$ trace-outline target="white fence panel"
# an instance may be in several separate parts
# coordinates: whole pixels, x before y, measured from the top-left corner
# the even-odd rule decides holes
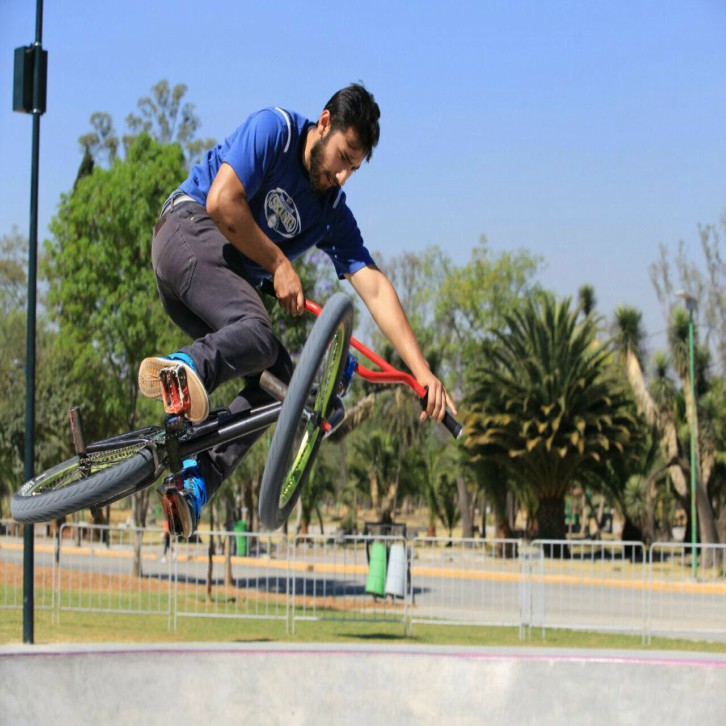
[[[194,542],[177,541],[174,562],[175,601],[175,617],[250,618],[288,620],[288,566],[289,549],[285,535],[281,533],[249,533],[226,531],[205,532]],[[210,554],[210,543],[214,546]]]
[[[534,607],[535,619],[531,625],[547,628],[585,629],[603,631],[636,632],[645,636],[647,599],[647,561],[642,542],[572,540],[536,540],[531,545],[542,550],[539,572],[531,577],[542,586],[535,589],[544,600]]]
[[[59,610],[140,614],[171,614],[171,578],[170,561],[163,561],[163,531],[159,529],[93,525],[83,524],[65,524],[61,527],[57,584]]]
[[[163,530],[120,526],[106,527],[81,523],[63,525],[57,532],[52,525],[35,525],[35,606],[39,609],[166,615],[169,628],[180,617],[245,618],[274,619],[291,623],[323,620],[401,623],[405,631],[415,623],[519,627],[522,635],[526,628],[559,628],[726,640],[726,545],[697,545],[695,579],[690,544],[655,543],[646,555],[642,543],[611,541],[537,541],[428,538],[365,535],[336,538],[320,535],[299,535],[291,544],[283,533],[204,532],[194,542],[174,541],[166,552]],[[0,609],[22,609],[23,525],[0,519]]]
[[[0,521],[0,609],[22,609],[23,605],[24,526],[12,520],[4,519]],[[34,604],[36,609],[49,610],[53,608],[54,587],[56,567],[56,546],[55,527],[51,524],[35,524],[34,529]]]
[[[693,565],[693,551],[690,545],[681,543],[655,543],[650,547],[649,560],[650,566],[648,635],[663,635],[671,637],[692,637],[696,634],[726,640],[726,545],[697,545],[695,549],[696,557],[695,579]]]
[[[520,613],[522,578],[519,556],[520,540],[455,539],[430,537],[418,537],[411,542],[413,553],[411,572],[413,587],[411,618],[413,623],[513,626],[520,626]]]
[[[346,620],[401,623],[406,629],[408,606],[410,597],[409,552],[405,538],[395,536],[347,536],[335,539],[322,535],[300,535],[295,538],[291,565],[292,619],[294,633],[296,621],[315,620]]]

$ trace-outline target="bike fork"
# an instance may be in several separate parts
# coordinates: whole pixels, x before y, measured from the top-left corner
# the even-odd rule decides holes
[[[327,419],[305,407],[304,416],[316,426],[320,427],[323,431],[325,437],[329,436],[334,430],[338,428],[344,419],[345,413],[343,404],[339,397],[335,396],[331,402],[330,413]],[[261,376],[260,381],[260,387],[278,401],[283,402],[288,392],[288,385],[276,377],[268,371],[264,371]]]

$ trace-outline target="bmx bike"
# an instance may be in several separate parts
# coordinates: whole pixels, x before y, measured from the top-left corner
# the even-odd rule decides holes
[[[305,309],[317,316],[288,386],[265,370],[259,384],[274,399],[271,403],[234,414],[225,409],[213,410],[205,421],[193,425],[182,415],[168,415],[163,426],[149,426],[93,443],[86,443],[79,409],[69,411],[75,456],[47,470],[25,483],[11,498],[11,512],[16,521],[23,523],[45,522],[88,508],[100,508],[152,485],[167,471],[174,475],[178,486],[182,486],[181,474],[183,460],[265,428],[276,422],[262,479],[259,497],[259,517],[269,530],[280,528],[288,518],[308,478],[321,443],[343,422],[344,414],[341,399],[347,392],[354,374],[374,383],[403,383],[415,391],[425,409],[427,392],[411,375],[397,369],[352,337],[353,307],[351,300],[342,293],[335,293],[323,308],[307,299]],[[462,427],[447,410],[442,424],[457,438],[461,436]],[[349,351],[350,347],[356,349],[381,370],[364,368]],[[185,393],[182,387],[174,393],[183,398]]]

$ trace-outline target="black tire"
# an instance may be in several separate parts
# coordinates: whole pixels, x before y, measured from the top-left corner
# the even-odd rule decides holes
[[[273,436],[261,484],[259,503],[259,517],[267,529],[274,530],[283,525],[288,518],[308,478],[324,434],[318,418],[326,416],[331,401],[335,396],[346,363],[353,323],[353,305],[348,297],[339,293],[329,299],[315,323],[291,379]],[[318,383],[314,401],[311,405],[311,390]]]
[[[163,444],[163,429],[153,427],[90,445],[84,463],[76,456],[46,471],[25,483],[21,489],[13,495],[11,502],[11,513],[15,520],[21,523],[33,523],[50,521],[86,508],[104,506],[127,496],[152,483],[160,471],[159,463],[163,458],[163,449],[157,447],[158,455],[154,452],[153,444]]]

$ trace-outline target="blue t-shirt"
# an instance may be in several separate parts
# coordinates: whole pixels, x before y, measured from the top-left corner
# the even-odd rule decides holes
[[[248,204],[257,223],[272,241],[279,246],[288,259],[295,260],[315,245],[329,255],[340,278],[372,263],[372,258],[365,246],[354,216],[346,204],[345,194],[338,188],[329,189],[322,195],[313,190],[302,160],[302,151],[307,131],[313,123],[298,114],[276,107],[264,109],[252,115],[222,143],[207,152],[204,160],[192,168],[189,178],[180,186],[183,191],[205,206],[210,187],[222,163],[227,163],[233,168],[246,190]],[[254,284],[271,275],[265,269],[244,255],[240,255],[249,278]]]

